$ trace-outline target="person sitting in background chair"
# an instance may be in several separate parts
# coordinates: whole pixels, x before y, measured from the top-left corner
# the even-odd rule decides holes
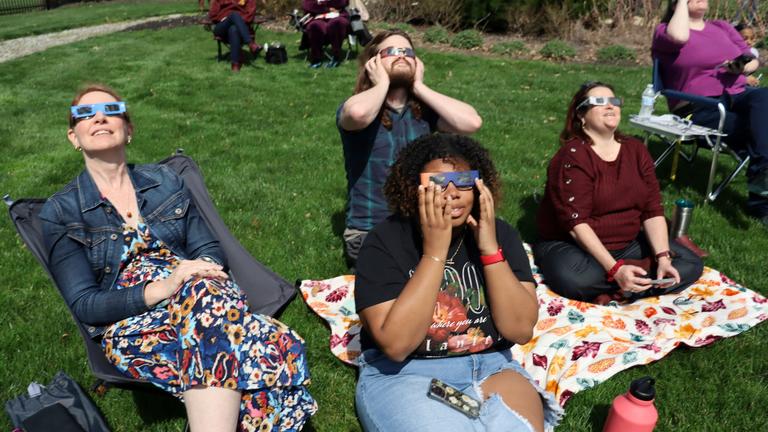
[[[662,80],[669,89],[720,100],[727,110],[723,131],[727,135],[723,140],[732,148],[746,152],[751,156],[747,172],[748,196],[748,212],[768,228],[768,88],[748,87],[745,75],[754,72],[758,66],[758,60],[753,58],[750,48],[730,23],[720,20],[704,20],[709,5],[706,0],[671,0],[661,24],[655,30],[652,45],[652,55],[660,61]],[[713,106],[695,105],[668,97],[669,110],[682,117],[690,116],[694,124],[717,129],[721,113]]]
[[[232,72],[238,72],[241,67],[241,44],[247,44],[251,53],[255,56],[261,51],[262,47],[255,42],[251,26],[255,16],[256,8],[255,0],[212,0],[208,16],[214,25],[213,32],[216,37],[226,42],[230,47],[230,55]]]
[[[754,58],[759,61],[759,52],[755,46],[757,43],[757,35],[754,28],[746,24],[741,23],[735,26],[736,29],[743,38],[745,43],[750,47],[750,51]],[[755,87],[759,86],[761,75],[755,76],[754,73],[746,74],[747,85]]]
[[[310,48],[310,67],[317,68],[321,66],[324,55],[323,47],[327,42],[331,47],[332,58],[325,66],[331,68],[339,66],[341,59],[341,50],[343,42],[348,33],[349,25],[349,14],[344,10],[349,4],[349,0],[303,0],[302,7],[309,16],[303,24]]]

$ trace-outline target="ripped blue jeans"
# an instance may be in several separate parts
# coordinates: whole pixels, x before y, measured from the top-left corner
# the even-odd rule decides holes
[[[438,359],[408,359],[401,363],[393,362],[377,349],[367,349],[359,359],[360,372],[356,392],[356,409],[363,428],[366,432],[409,431],[429,432],[460,431],[523,431],[528,432],[533,430],[528,420],[505,405],[500,396],[495,394],[483,402],[479,418],[473,419],[446,405],[427,396],[428,387],[432,378],[437,378],[478,400],[482,400],[480,385],[490,376],[504,370],[513,370],[528,379],[541,396],[544,412],[545,430],[552,430],[564,412],[552,396],[537,386],[519,364],[511,358],[509,350]]]

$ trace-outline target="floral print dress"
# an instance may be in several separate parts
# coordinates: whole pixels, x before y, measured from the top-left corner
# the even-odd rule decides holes
[[[309,382],[309,373],[301,337],[284,324],[270,317],[248,312],[245,297],[232,281],[206,278],[194,278],[182,285],[172,297],[147,312],[120,321],[108,327],[102,342],[107,358],[128,376],[144,379],[181,399],[184,391],[200,385],[242,390],[239,427],[240,431],[299,431],[318,407],[305,387]],[[154,236],[147,225],[139,223],[137,230],[126,225],[123,233],[124,243],[117,289],[126,288],[149,281],[167,278],[180,261],[165,244]]]

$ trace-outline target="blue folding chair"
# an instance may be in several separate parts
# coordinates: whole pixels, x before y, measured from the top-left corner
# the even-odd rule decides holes
[[[713,202],[723,190],[749,162],[750,158],[748,154],[734,150],[722,139],[724,135],[723,130],[727,113],[726,106],[718,99],[701,96],[665,88],[661,79],[660,60],[653,58],[653,86],[655,92],[669,98],[685,101],[691,104],[716,108],[720,114],[716,134],[695,141],[693,148],[690,155],[680,151],[680,156],[688,162],[692,162],[696,156],[700,147],[704,147],[712,151],[712,156],[705,197],[706,201]],[[721,153],[729,154],[736,160],[737,166],[713,190],[717,167],[718,158]],[[655,162],[656,167],[675,150],[675,143],[684,136],[680,135],[676,140],[670,140],[662,136],[662,140],[667,146]],[[714,135],[714,143],[712,137]]]

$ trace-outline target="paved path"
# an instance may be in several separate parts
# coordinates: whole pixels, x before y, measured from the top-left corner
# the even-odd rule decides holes
[[[0,63],[41,51],[45,50],[51,47],[72,43],[95,36],[121,31],[134,26],[150,22],[174,19],[186,16],[182,14],[152,17],[138,20],[84,27],[72,29],[54,33],[19,38],[0,42]]]

